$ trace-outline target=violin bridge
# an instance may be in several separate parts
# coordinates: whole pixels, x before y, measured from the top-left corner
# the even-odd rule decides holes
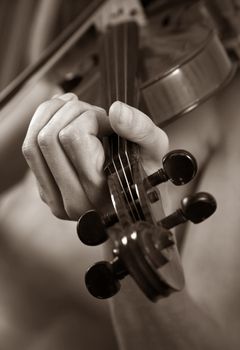
[[[99,15],[96,19],[95,24],[98,29],[103,32],[107,27],[112,25],[116,25],[123,22],[130,21],[135,21],[138,25],[143,26],[146,24],[146,19],[144,11],[142,5],[139,0],[109,0],[102,8]]]

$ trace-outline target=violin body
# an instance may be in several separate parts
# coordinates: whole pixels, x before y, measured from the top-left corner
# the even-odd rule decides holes
[[[222,43],[206,9],[205,3],[187,1],[182,4],[173,2],[167,6],[164,2],[155,9],[156,6],[146,8],[146,17],[145,22],[141,19],[139,38],[140,42],[138,75],[141,93],[141,109],[150,114],[156,125],[163,126],[169,123],[198,106],[231,80],[236,70],[237,62],[232,60]],[[71,90],[78,94],[79,98],[104,107],[101,97],[101,85],[100,62],[98,46],[98,41],[101,34],[96,31],[94,36],[91,29],[87,42],[91,41],[95,42],[90,51],[86,46],[79,48],[82,58],[72,70],[67,79],[58,77],[66,91]],[[86,70],[86,62],[90,63]],[[78,85],[76,77],[81,81]]]

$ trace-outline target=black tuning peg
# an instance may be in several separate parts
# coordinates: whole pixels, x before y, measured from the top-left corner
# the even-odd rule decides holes
[[[109,298],[116,294],[120,289],[120,284],[119,280],[125,277],[128,273],[118,257],[116,257],[112,262],[102,261],[99,262],[90,267],[85,276],[85,283],[88,290],[93,296],[100,299],[104,299]]]
[[[189,182],[195,175],[197,171],[197,163],[195,159],[192,154],[185,150],[175,150],[166,154],[162,160],[163,164],[163,168],[160,169],[145,179],[145,183],[147,188],[153,187],[169,180],[175,185],[180,186],[178,185],[183,185]]]
[[[214,197],[208,193],[204,192],[199,192],[199,193],[185,197],[181,202],[181,208],[176,210],[174,213],[166,217],[159,222],[165,229],[170,229],[176,226],[189,220],[195,224],[199,223],[203,221],[212,215],[215,211],[217,207],[216,201]]]
[[[77,226],[77,231],[79,239],[85,244],[91,246],[95,246],[104,243],[108,239],[107,228],[111,226],[118,221],[118,219],[115,213],[106,215],[102,217],[94,210],[89,210],[79,218]]]

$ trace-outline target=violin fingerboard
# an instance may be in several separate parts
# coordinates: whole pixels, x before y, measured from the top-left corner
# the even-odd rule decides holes
[[[136,78],[138,63],[138,25],[134,22],[125,22],[115,26],[109,27],[101,43],[101,70],[103,79],[102,82],[103,104],[106,110],[108,110],[113,102],[120,101],[133,106],[137,106],[139,93]],[[128,154],[133,153],[128,151],[133,149],[133,145],[128,141],[123,139],[117,135],[113,134],[105,140],[106,147],[105,148],[107,156],[107,163],[113,163],[115,159],[120,159],[120,163],[124,163],[125,160],[128,161]]]

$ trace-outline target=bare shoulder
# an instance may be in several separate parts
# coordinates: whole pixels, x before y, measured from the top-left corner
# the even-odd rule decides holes
[[[205,190],[210,192],[216,197],[218,205],[216,213],[205,223],[200,226],[190,226],[188,232],[183,253],[183,259],[188,287],[193,299],[208,309],[221,325],[223,332],[226,332],[226,336],[236,341],[238,347],[240,342],[238,332],[240,321],[240,308],[239,297],[240,285],[239,270],[240,266],[239,251],[240,240],[239,227],[240,194],[239,177],[240,170],[239,155],[240,141],[239,134],[240,122],[239,113],[240,101],[239,96],[240,78],[238,74],[230,85],[223,90],[216,99],[219,122],[221,129],[221,137],[218,147],[213,154],[206,168],[199,185],[200,190]]]

